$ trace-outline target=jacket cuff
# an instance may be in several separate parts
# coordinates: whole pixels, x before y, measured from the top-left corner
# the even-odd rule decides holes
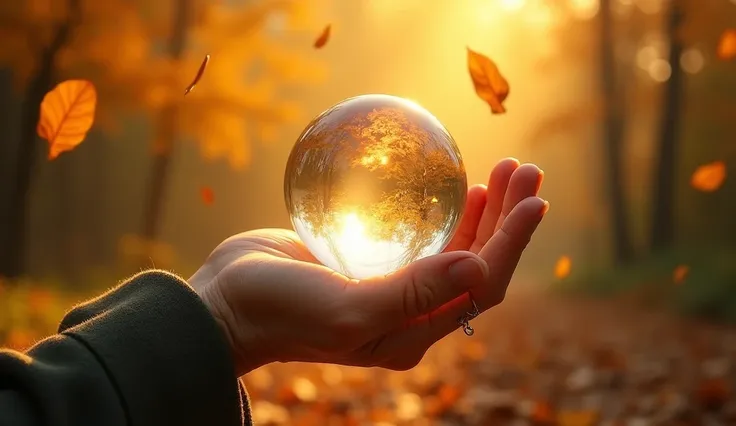
[[[200,298],[187,283],[175,275],[161,271],[147,271],[139,274],[100,297],[80,305],[67,314],[60,326],[59,332],[82,341],[97,357],[112,379],[128,413],[131,425],[190,424],[242,425],[251,416],[235,373],[233,360],[223,333]]]

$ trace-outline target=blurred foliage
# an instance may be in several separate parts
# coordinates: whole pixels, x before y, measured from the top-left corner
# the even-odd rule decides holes
[[[268,26],[275,16],[280,18],[285,30],[304,28],[310,20],[307,2],[270,0],[253,3],[245,1],[219,2],[192,0],[184,4],[191,19],[185,31],[188,46],[181,57],[168,57],[163,46],[173,30],[171,20],[178,2],[117,1],[102,3],[86,0],[79,0],[80,8],[73,39],[59,53],[56,65],[60,77],[86,78],[94,82],[98,89],[99,103],[96,124],[107,131],[120,131],[123,118],[132,114],[156,115],[172,104],[177,106],[176,128],[181,140],[194,140],[199,144],[202,155],[208,159],[225,159],[231,166],[240,168],[251,162],[251,134],[275,136],[274,125],[298,118],[298,104],[282,97],[284,87],[318,81],[324,72],[317,62],[288,47],[268,33]],[[0,5],[0,32],[4,41],[0,51],[0,64],[12,67],[16,88],[24,87],[37,66],[37,50],[49,42],[57,25],[75,12],[66,2],[31,0]],[[213,58],[207,69],[207,90],[194,90],[182,101],[183,93],[207,53]],[[151,139],[154,151],[167,150],[160,135]]]
[[[0,346],[18,350],[25,350],[37,341],[55,333],[64,314],[75,301],[67,292],[59,290],[58,285],[27,280],[20,280],[13,283],[0,279]]]
[[[736,247],[709,244],[704,246],[691,246],[675,248],[657,253],[645,260],[623,267],[614,269],[588,268],[582,266],[568,276],[559,278],[553,285],[554,289],[564,293],[579,293],[598,297],[609,298],[613,297],[621,301],[649,308],[668,309],[681,314],[736,324],[736,297],[733,290],[736,282]]]

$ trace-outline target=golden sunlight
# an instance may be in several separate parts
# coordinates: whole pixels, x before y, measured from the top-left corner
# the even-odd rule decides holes
[[[599,10],[600,5],[598,0],[568,0],[574,14],[578,19],[586,20],[595,17]]]
[[[505,10],[510,11],[517,11],[523,8],[526,2],[525,0],[501,0],[500,3],[501,7]]]

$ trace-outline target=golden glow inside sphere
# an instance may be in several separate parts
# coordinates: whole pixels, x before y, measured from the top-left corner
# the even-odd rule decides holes
[[[345,100],[330,108],[312,120],[298,139],[289,157],[285,175],[285,199],[294,229],[314,256],[323,264],[351,278],[362,278],[385,275],[421,258],[442,252],[454,234],[463,212],[467,189],[466,173],[457,145],[445,127],[429,112],[411,101],[389,95],[364,95]]]

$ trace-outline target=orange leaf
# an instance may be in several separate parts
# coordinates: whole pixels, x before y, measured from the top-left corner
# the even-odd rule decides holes
[[[678,284],[683,282],[686,278],[689,272],[689,267],[685,265],[679,265],[674,269],[673,274],[673,280],[675,284]]]
[[[207,187],[205,186],[200,189],[200,193],[201,197],[202,200],[205,205],[210,205],[214,203],[214,192],[211,187]]]
[[[722,33],[717,49],[717,55],[720,59],[724,60],[728,60],[733,59],[736,55],[736,29],[727,29]]]
[[[701,166],[696,169],[691,178],[691,186],[696,189],[705,192],[713,192],[720,188],[726,177],[726,164],[722,161],[716,161]]]
[[[509,84],[501,74],[496,64],[486,56],[473,51],[467,47],[467,56],[468,68],[474,87],[476,94],[489,105],[493,114],[498,114],[505,113],[506,110],[503,104],[509,93]]]
[[[38,135],[48,141],[50,146],[48,160],[54,160],[60,153],[72,150],[82,142],[94,121],[97,98],[96,90],[93,84],[86,80],[68,80],[59,84],[52,90],[45,95],[40,107],[40,115],[37,130]]]
[[[570,274],[571,270],[571,261],[570,257],[566,256],[561,256],[558,260],[555,266],[554,270],[554,274],[556,278],[560,279],[564,279]]]
[[[328,41],[329,41],[331,33],[331,24],[327,24],[324,28],[317,39],[315,40],[314,44],[314,48],[319,49],[320,49],[325,46]]]

